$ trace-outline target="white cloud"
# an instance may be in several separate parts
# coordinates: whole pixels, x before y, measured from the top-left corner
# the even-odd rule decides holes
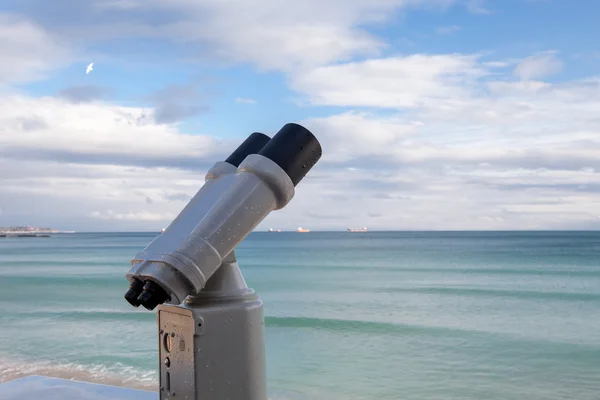
[[[365,60],[366,61],[318,67],[292,77],[291,84],[292,88],[302,93],[307,94],[311,103],[321,105],[361,106],[399,108],[420,106],[425,102],[438,98],[454,98],[463,97],[469,93],[469,83],[486,73],[478,64],[476,56],[452,54],[444,55],[431,55],[415,54],[407,56]]]
[[[483,64],[485,67],[492,68],[505,68],[513,64],[512,62],[508,61],[486,61],[488,62],[483,62]]]
[[[348,224],[363,225],[366,219],[376,224],[400,226],[404,229],[573,229],[598,227],[596,210],[600,207],[600,136],[598,128],[600,105],[600,80],[594,78],[557,84],[540,81],[491,80],[508,78],[480,73],[486,66],[475,61],[463,64],[463,68],[449,69],[446,79],[451,82],[460,82],[459,91],[442,82],[433,87],[427,86],[431,81],[440,82],[436,74],[413,74],[407,87],[411,101],[399,101],[397,96],[401,87],[396,68],[377,68],[378,61],[340,65],[318,69],[310,86],[304,80],[302,88],[315,102],[341,106],[367,106],[372,108],[397,108],[397,113],[381,115],[375,110],[368,113],[350,113],[305,121],[306,125],[323,134],[324,152],[328,156],[324,163],[337,163],[347,170],[346,184],[323,186],[324,195],[339,202],[335,207],[336,215],[347,215]],[[329,179],[340,179],[340,175],[329,175]],[[362,210],[353,216],[351,209]],[[470,79],[479,75],[486,79]]]
[[[538,81],[478,80],[485,70],[476,57],[451,55],[417,56],[335,66],[318,69],[328,73],[319,76],[328,91],[334,90],[340,94],[320,97],[332,105],[370,105],[372,111],[356,111],[303,121],[321,140],[325,156],[299,187],[295,199],[286,209],[272,214],[261,226],[293,229],[298,225],[316,229],[366,225],[373,229],[540,229],[597,227],[600,202],[600,138],[597,128],[600,107],[599,80],[590,79],[559,84]],[[174,126],[155,123],[152,110],[99,103],[76,104],[53,98],[31,98],[17,95],[0,98],[0,208],[4,209],[3,221],[18,223],[26,221],[69,229],[159,229],[165,226],[202,184],[204,171],[238,143],[220,143],[209,136],[187,136]],[[399,80],[396,71],[414,68],[416,59],[431,69]],[[400,82],[407,82],[408,97],[397,99]],[[392,107],[392,113],[380,114],[375,108]]]
[[[104,0],[106,1],[97,2],[92,5],[98,9],[98,10],[111,9],[129,10],[138,8],[144,4],[138,0]]]
[[[21,95],[0,95],[0,207],[5,210],[4,220],[8,223],[19,224],[31,222],[37,225],[49,225],[70,229],[110,229],[115,226],[125,229],[157,229],[156,225],[165,225],[201,186],[208,167],[225,156],[237,143],[219,142],[213,136],[184,135],[174,126],[156,123],[153,118],[154,110],[98,103],[76,104],[56,98],[33,98]]]
[[[363,29],[365,25],[385,22],[396,9],[425,2],[401,0],[263,3],[179,0],[171,2],[108,1],[101,10],[98,1],[80,7],[87,12],[77,18],[67,13],[64,17],[81,23],[71,36],[80,40],[137,36],[170,38],[185,49],[209,51],[200,55],[285,71],[293,87],[313,104],[349,107],[357,110],[303,121],[322,141],[325,156],[299,187],[294,201],[284,210],[273,213],[262,226],[292,229],[299,225],[317,229],[367,225],[374,229],[538,229],[599,227],[600,190],[599,79],[555,84],[542,80],[560,69],[552,52],[521,60],[514,72],[520,81],[494,70],[514,65],[514,61],[483,60],[477,55],[447,54],[414,54],[347,62],[353,56],[377,56],[387,45]],[[75,104],[56,98],[34,98],[13,94],[0,97],[0,208],[7,223],[29,223],[69,229],[161,229],[202,185],[204,172],[238,143],[221,143],[209,135],[184,135],[176,125],[156,123],[156,110],[94,102]],[[0,42],[10,65],[0,66],[0,80],[6,83],[38,78],[71,55],[57,34],[23,20],[11,19],[10,27],[23,33],[21,48],[10,34],[0,28]],[[484,3],[472,3],[472,12],[484,12]],[[127,12],[138,13],[137,24],[126,20]]]
[[[586,168],[600,168],[600,141],[594,125],[597,118],[585,109],[569,108],[583,119],[575,126],[571,127],[568,120],[561,117],[550,118],[552,112],[559,108],[561,103],[542,106],[537,110],[519,115],[509,107],[499,109],[495,115],[484,114],[478,115],[481,111],[475,101],[447,114],[434,115],[435,110],[424,111],[421,119],[426,122],[421,126],[400,118],[395,122],[383,118],[377,119],[372,116],[368,119],[358,115],[343,115],[306,121],[305,125],[321,133],[324,150],[331,149],[327,162],[334,162],[355,167],[364,162],[361,158],[372,157],[367,161],[374,164],[374,169],[421,167],[439,169],[449,165],[458,168],[476,169],[480,164],[502,169],[546,169],[571,171]],[[536,124],[542,117],[548,119],[540,124]]]
[[[551,89],[552,86],[548,83],[540,81],[520,81],[516,82],[506,81],[493,81],[488,83],[488,87],[491,92],[496,94],[507,95],[514,94],[520,96],[527,94],[535,94],[545,89]]]
[[[53,226],[64,229],[86,230],[143,229],[157,230],[169,223],[203,184],[205,170],[194,170],[175,168],[149,168],[115,164],[107,165],[111,160],[79,163],[68,163],[50,160],[4,159],[0,157],[0,205],[5,210],[4,221],[8,224],[20,224],[27,223]]]
[[[183,162],[187,160],[201,160],[223,149],[222,144],[212,137],[196,135],[183,135],[172,126],[154,123],[154,110],[132,107],[124,107],[99,103],[72,104],[64,100],[49,97],[38,98],[16,95],[0,97],[0,123],[4,132],[0,136],[0,153],[5,156],[32,157],[58,157],[67,160],[79,157],[79,161],[84,162],[86,157],[91,160],[102,159],[107,162],[123,162],[129,158],[132,162],[150,163],[154,165],[165,165],[176,160]]]
[[[559,58],[553,53],[546,53],[544,54],[534,55],[526,58],[519,63],[514,69],[513,74],[523,80],[530,80],[548,77],[561,71],[563,65]]]
[[[256,104],[256,100],[248,98],[237,97],[235,101],[236,103],[249,104]]]
[[[160,222],[171,221],[175,218],[176,214],[170,213],[154,213],[145,211],[139,212],[117,213],[111,210],[108,210],[104,212],[97,211],[93,211],[90,215],[94,218],[109,220],[124,221],[137,221]]]
[[[530,99],[531,109],[520,115],[515,109],[517,101],[502,98],[465,100],[447,113],[436,113],[435,107],[389,117],[353,112],[303,122],[322,140],[324,158],[299,186],[296,197],[288,207],[271,215],[261,226],[293,229],[298,225],[316,229],[366,225],[372,228],[423,229],[542,229],[598,226],[597,211],[600,204],[600,144],[594,122],[600,105],[594,106],[593,91],[580,83],[553,89],[562,94]],[[136,125],[122,118],[120,125],[106,122],[120,117],[120,108],[99,103],[94,105],[94,134],[103,138],[99,147],[94,135],[83,135],[73,142],[74,133],[82,128],[75,119],[71,127],[62,118],[80,113],[80,106],[56,100],[20,98],[29,106],[20,108],[18,101],[7,101],[2,109],[5,115],[28,116],[23,110],[43,110],[51,103],[44,132],[57,132],[59,126],[68,126],[67,134],[28,139],[14,134],[3,136],[3,151],[7,146],[38,151],[47,146],[86,156],[95,148],[97,158],[71,157],[69,163],[63,159],[7,158],[7,150],[0,155],[0,203],[6,223],[27,221],[68,229],[145,229],[158,230],[170,222],[202,184],[207,166],[165,165],[159,153],[163,150],[172,160],[189,151],[192,157],[203,149],[200,144],[171,128],[148,121],[145,127],[151,144],[137,148]],[[154,160],[156,166],[138,167],[124,162],[129,156]],[[494,118],[481,113],[493,104],[496,114]],[[20,126],[4,123],[3,134]],[[41,146],[37,142],[53,139],[56,143]],[[205,158],[216,161],[217,155],[206,153]],[[580,99],[571,104],[559,99]],[[116,150],[124,157],[113,157]]]
[[[44,78],[49,71],[60,66],[65,66],[71,59],[70,49],[57,37],[27,20],[13,15],[0,13],[0,87],[10,83],[20,83]]]
[[[478,14],[487,15],[492,13],[492,12],[486,5],[487,1],[485,0],[467,0],[466,2],[468,11],[474,14]]]
[[[299,2],[281,1],[261,1],[235,0],[231,1],[209,0],[178,0],[167,2],[163,0],[138,1],[134,0],[110,1],[92,0],[76,8],[70,7],[52,14],[55,20],[48,22],[45,10],[47,0],[33,0],[39,7],[32,7],[37,19],[49,25],[62,26],[57,30],[82,44],[108,39],[144,37],[168,39],[175,46],[181,46],[185,58],[205,60],[207,56],[217,57],[220,61],[250,63],[263,70],[278,70],[293,71],[350,59],[355,56],[376,56],[387,46],[383,41],[370,33],[366,28],[388,23],[398,10],[419,6],[445,7],[459,0],[334,0],[326,1],[308,0]]]
[[[462,29],[460,26],[456,25],[452,25],[448,26],[442,26],[437,28],[436,31],[439,34],[445,35],[449,35],[457,32],[461,30]]]
[[[239,62],[250,62],[262,69],[294,70],[346,59],[359,55],[376,56],[385,44],[359,25],[381,23],[388,20],[391,11],[413,3],[433,3],[437,0],[408,1],[404,0],[334,0],[323,2],[312,0],[297,2],[268,1],[259,3],[243,0],[225,2],[214,0],[199,2],[191,0],[183,0],[166,7],[183,9],[190,17],[170,26],[167,34],[190,41],[198,41],[212,44],[216,54],[224,59]],[[160,2],[161,7],[165,7],[165,2]],[[203,23],[197,22],[200,17]]]
[[[319,139],[327,156],[324,162],[344,162],[354,160],[360,157],[376,156],[387,154],[392,149],[402,147],[402,141],[416,133],[418,129],[418,124],[411,123],[400,118],[391,118],[385,119],[362,113],[347,113],[339,115],[335,115],[330,117],[313,119],[303,122],[310,131],[320,132]]]

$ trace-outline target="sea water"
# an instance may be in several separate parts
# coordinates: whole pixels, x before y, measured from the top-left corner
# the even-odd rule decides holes
[[[309,400],[424,399],[529,399],[600,399],[600,232],[436,232],[305,233],[284,232],[280,233],[253,233],[237,248],[238,261],[249,285],[259,293],[265,304],[268,384],[271,399]],[[158,364],[155,313],[133,308],[122,298],[128,286],[124,276],[129,267],[129,260],[157,234],[151,233],[86,233],[53,235],[49,238],[0,238],[0,382],[33,373],[156,390]]]

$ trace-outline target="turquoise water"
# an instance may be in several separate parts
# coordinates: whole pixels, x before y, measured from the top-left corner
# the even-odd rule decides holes
[[[237,249],[238,261],[250,286],[258,291],[265,303],[269,391],[272,399],[344,400],[375,399],[545,399],[600,399],[600,232],[522,233],[291,233],[252,233]],[[0,382],[28,373],[43,373],[56,376],[86,378],[89,371],[96,380],[143,388],[155,388],[157,364],[155,313],[131,308],[123,299],[129,259],[152,239],[154,234],[62,234],[47,238],[0,239]]]

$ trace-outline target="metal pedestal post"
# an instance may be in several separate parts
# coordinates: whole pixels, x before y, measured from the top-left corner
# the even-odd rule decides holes
[[[189,297],[179,306],[159,305],[157,319],[159,335],[160,382],[160,400],[179,400],[267,400],[263,304],[256,293],[247,287],[232,251],[198,296]]]

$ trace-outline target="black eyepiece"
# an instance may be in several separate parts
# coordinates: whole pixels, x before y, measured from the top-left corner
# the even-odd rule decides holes
[[[311,168],[315,165],[322,155],[321,145],[313,134],[307,129],[300,125],[293,123],[288,123],[271,139],[259,153],[259,154],[272,160],[284,170],[290,178],[295,186],[301,181]]]
[[[247,156],[251,154],[256,154],[260,152],[267,143],[271,140],[270,137],[262,133],[254,132],[224,161],[236,167],[238,167]]]
[[[169,296],[159,285],[152,281],[146,280],[143,287],[143,290],[137,299],[138,303],[145,307],[147,309],[151,311],[157,306],[169,300]]]
[[[140,304],[137,299],[143,290],[144,283],[137,278],[133,278],[130,284],[129,289],[126,293],[124,297],[131,305],[138,308]]]

